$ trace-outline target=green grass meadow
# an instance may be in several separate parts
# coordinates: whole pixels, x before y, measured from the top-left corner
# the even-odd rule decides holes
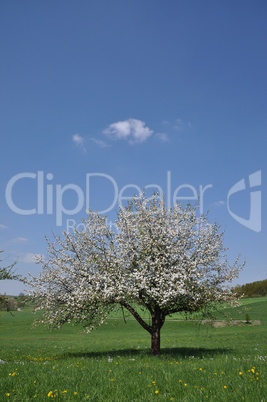
[[[162,330],[161,337],[162,353],[161,357],[150,356],[150,338],[148,333],[140,327],[138,323],[127,317],[125,324],[122,318],[114,316],[105,325],[87,335],[79,326],[64,325],[60,330],[51,331],[43,327],[32,326],[35,316],[29,307],[14,313],[14,317],[3,311],[0,316],[0,401],[48,401],[52,399],[59,401],[201,401],[267,401],[267,298],[243,299],[251,320],[261,320],[260,325],[242,323],[242,325],[228,325],[224,327],[215,328],[197,321],[180,319],[176,316],[166,322]],[[245,320],[245,313],[235,310],[231,312],[234,319]],[[224,318],[219,312],[218,319]]]

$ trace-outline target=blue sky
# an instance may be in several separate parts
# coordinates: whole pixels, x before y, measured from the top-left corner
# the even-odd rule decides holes
[[[0,7],[0,136],[0,249],[5,249],[6,264],[17,258],[17,272],[37,274],[40,269],[34,262],[34,254],[46,254],[45,237],[80,223],[88,203],[92,209],[106,210],[109,220],[114,220],[120,199],[152,184],[148,191],[161,188],[171,205],[174,197],[202,196],[203,210],[210,210],[210,220],[216,220],[225,232],[225,240],[231,262],[240,253],[246,265],[237,282],[244,283],[267,278],[266,243],[267,239],[266,222],[267,74],[266,27],[267,5],[263,0],[234,2],[154,0],[38,1],[2,1]],[[0,281],[0,291],[15,294],[23,291],[23,284]]]

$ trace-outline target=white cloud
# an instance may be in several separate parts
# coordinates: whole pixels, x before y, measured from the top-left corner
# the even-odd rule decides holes
[[[74,142],[77,146],[81,147],[84,151],[86,151],[85,144],[85,138],[80,135],[77,133],[72,136],[73,143]]]
[[[221,200],[216,202],[215,201],[215,206],[221,207],[225,205],[226,204],[225,201]]]
[[[120,139],[127,140],[131,144],[141,143],[145,141],[153,134],[153,130],[146,126],[145,122],[137,119],[127,119],[129,120],[120,121],[110,124],[108,128],[104,130],[104,134],[109,137],[113,139],[122,140]]]
[[[184,128],[185,124],[182,119],[178,118],[180,119],[176,119],[175,123],[173,127],[175,130],[182,131]]]
[[[17,237],[17,238],[13,240],[16,242],[23,243],[29,240],[25,238],[27,237]]]
[[[169,142],[169,138],[167,134],[165,133],[157,133],[156,136],[159,141],[164,142]]]
[[[18,237],[13,239],[12,238],[12,243],[23,243],[28,241],[28,239],[23,237]]]
[[[36,263],[39,261],[37,260],[43,257],[43,255],[41,254],[28,253],[24,253],[20,255],[18,259],[18,262],[21,262],[29,264]]]
[[[8,227],[6,225],[2,224],[0,224],[0,229],[7,229]]]
[[[167,126],[171,125],[169,124],[171,123],[167,120],[163,120],[162,123],[162,125]]]
[[[108,145],[105,141],[97,139],[96,139],[92,137],[92,138],[89,139],[92,141],[101,148],[106,148],[110,146],[111,145]]]
[[[186,122],[181,119],[182,118],[177,118],[179,119],[176,119],[174,125],[173,124],[173,129],[174,129],[181,132],[182,131],[184,131],[186,129],[191,129],[192,127],[192,126],[191,122]]]

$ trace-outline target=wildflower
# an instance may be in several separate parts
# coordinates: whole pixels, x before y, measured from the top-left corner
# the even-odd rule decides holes
[[[224,389],[227,389],[227,387],[228,386],[224,385]]]
[[[187,384],[185,382],[184,386],[187,387]]]
[[[78,393],[75,391],[73,395],[76,396],[77,396]]]
[[[202,371],[202,368],[199,368],[200,371]]]
[[[6,396],[9,397],[10,395],[10,393],[6,393]]]
[[[62,394],[66,394],[67,392],[67,390],[64,390],[60,393]]]
[[[181,383],[183,381],[179,379],[179,383]]]
[[[157,390],[155,390],[155,394],[158,394],[160,392]]]
[[[53,395],[53,391],[52,393],[51,389],[47,395],[49,397],[51,397]]]
[[[240,377],[242,374],[242,372],[240,370],[239,373]]]

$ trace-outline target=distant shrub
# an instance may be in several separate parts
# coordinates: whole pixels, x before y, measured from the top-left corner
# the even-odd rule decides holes
[[[10,297],[1,297],[1,308],[2,310],[11,311],[17,310],[18,305],[15,299]]]
[[[251,321],[250,317],[248,313],[245,314],[245,319],[247,324],[251,323]]]

